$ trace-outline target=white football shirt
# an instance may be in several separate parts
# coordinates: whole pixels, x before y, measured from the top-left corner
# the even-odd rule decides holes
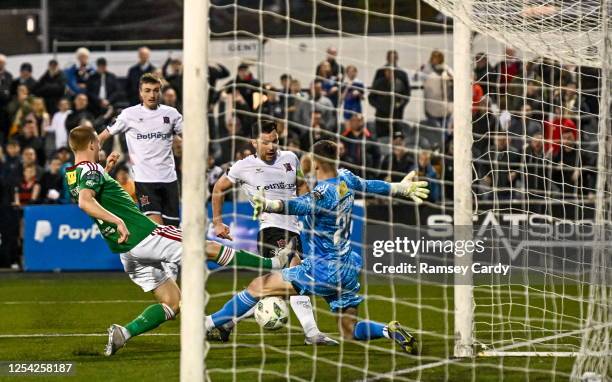
[[[262,161],[257,155],[251,155],[234,163],[227,174],[228,179],[236,185],[241,187],[250,197],[256,194],[258,187],[264,188],[267,199],[276,200],[287,200],[297,196],[297,175],[300,170],[300,162],[297,156],[292,151],[279,151],[273,164]],[[260,219],[260,228],[276,227],[299,234],[298,218],[296,216],[271,213],[263,213]]]
[[[162,104],[156,110],[151,110],[140,104],[125,109],[121,112],[116,121],[112,126],[107,127],[108,131],[113,135],[125,132],[130,158],[133,163],[134,178],[135,182],[152,183],[169,183],[177,180],[175,165],[172,149],[172,143],[175,134],[181,134],[183,121],[182,116],[176,109]]]

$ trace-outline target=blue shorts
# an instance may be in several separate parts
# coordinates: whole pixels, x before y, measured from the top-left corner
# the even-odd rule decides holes
[[[322,276],[322,272],[315,272],[310,261],[306,260],[301,264],[290,268],[286,268],[281,271],[282,276],[284,280],[291,283],[296,291],[301,295],[314,295],[324,297],[332,311],[337,311],[345,308],[356,307],[363,301],[363,297],[358,294],[360,287],[360,273],[362,261],[359,255],[354,252],[349,255],[348,261],[344,263],[342,269],[334,274]]]

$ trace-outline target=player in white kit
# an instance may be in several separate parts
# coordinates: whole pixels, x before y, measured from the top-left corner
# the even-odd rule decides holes
[[[256,153],[234,163],[227,174],[217,181],[214,187],[212,198],[213,210],[213,223],[216,235],[221,238],[232,240],[229,227],[222,222],[222,209],[225,192],[235,186],[241,187],[252,199],[260,187],[268,194],[279,200],[287,200],[309,191],[301,172],[299,159],[293,152],[280,150],[278,146],[279,138],[274,121],[262,120],[255,123],[252,130],[252,144],[256,149]],[[294,236],[300,253],[301,248],[299,222],[297,216],[271,213],[264,213],[261,218],[261,222],[258,242],[260,255],[264,257],[274,257],[273,252],[285,246]],[[315,321],[310,296],[291,296],[290,303],[305,332],[305,345],[337,345],[338,342],[321,333]],[[253,312],[249,312],[240,318],[210,332],[209,339],[227,341],[233,325],[241,319],[250,316]]]
[[[173,140],[182,134],[183,119],[181,114],[173,107],[160,104],[162,85],[160,80],[152,74],[147,73],[141,77],[139,86],[142,103],[125,109],[120,114],[114,124],[110,126],[99,135],[101,144],[110,137],[125,132],[130,158],[133,163],[134,176],[137,199],[141,211],[157,224],[174,225],[179,226],[179,189],[172,148]]]

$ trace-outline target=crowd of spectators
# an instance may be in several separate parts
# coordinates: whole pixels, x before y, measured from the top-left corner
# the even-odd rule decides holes
[[[435,49],[427,62],[417,69],[409,71],[401,67],[398,51],[388,51],[384,63],[366,85],[355,65],[343,66],[335,48],[329,47],[325,58],[318,64],[309,83],[303,85],[289,73],[283,74],[277,84],[259,82],[248,63],[239,64],[232,79],[229,69],[220,64],[209,66],[209,122],[211,138],[209,176],[211,185],[236,160],[250,154],[249,140],[252,123],[262,115],[276,119],[283,144],[300,155],[319,139],[334,139],[340,144],[342,165],[363,176],[398,181],[401,175],[413,170],[433,183],[429,202],[452,201],[453,105],[453,70],[445,61],[444,53]],[[475,186],[483,199],[538,199],[556,192],[568,199],[589,197],[594,187],[594,172],[587,169],[596,161],[593,151],[583,149],[596,140],[599,84],[597,68],[570,67],[545,59],[522,62],[510,47],[501,60],[493,66],[484,52],[474,56],[472,113],[474,141],[473,149]],[[105,57],[90,63],[90,52],[84,47],[76,51],[74,64],[62,70],[56,60],[50,60],[46,71],[35,78],[31,63],[23,63],[15,77],[5,69],[7,57],[0,54],[0,208],[38,203],[70,203],[63,180],[64,169],[73,163],[67,145],[68,131],[81,124],[90,124],[99,131],[109,125],[123,108],[139,103],[138,80],[143,73],[155,73],[164,83],[162,102],[182,111],[182,61],[177,58],[169,58],[159,67],[152,63],[150,49],[143,47],[137,51],[137,61],[124,76],[109,72]],[[117,167],[114,175],[132,196],[133,184],[130,179],[130,163],[124,141],[108,141],[103,148],[106,153],[118,146],[123,152],[124,162]],[[404,110],[416,102],[410,97],[419,90],[425,116],[421,121],[404,120]],[[376,110],[370,121],[364,117],[365,101]],[[177,169],[180,175],[181,149],[175,145]]]

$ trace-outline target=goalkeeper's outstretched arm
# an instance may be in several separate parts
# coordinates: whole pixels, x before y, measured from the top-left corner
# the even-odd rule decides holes
[[[428,181],[415,181],[416,171],[411,171],[401,182],[393,183],[377,180],[365,180],[355,175],[351,174],[345,178],[349,181],[348,187],[354,190],[369,193],[387,196],[398,196],[404,198],[409,198],[419,205],[429,196]],[[266,199],[262,188],[252,199],[252,203],[254,207],[254,220],[263,212],[274,213],[283,213],[302,216],[316,213],[319,207],[317,202],[319,198],[316,190],[296,198],[293,198],[286,201],[280,200],[270,200]]]

